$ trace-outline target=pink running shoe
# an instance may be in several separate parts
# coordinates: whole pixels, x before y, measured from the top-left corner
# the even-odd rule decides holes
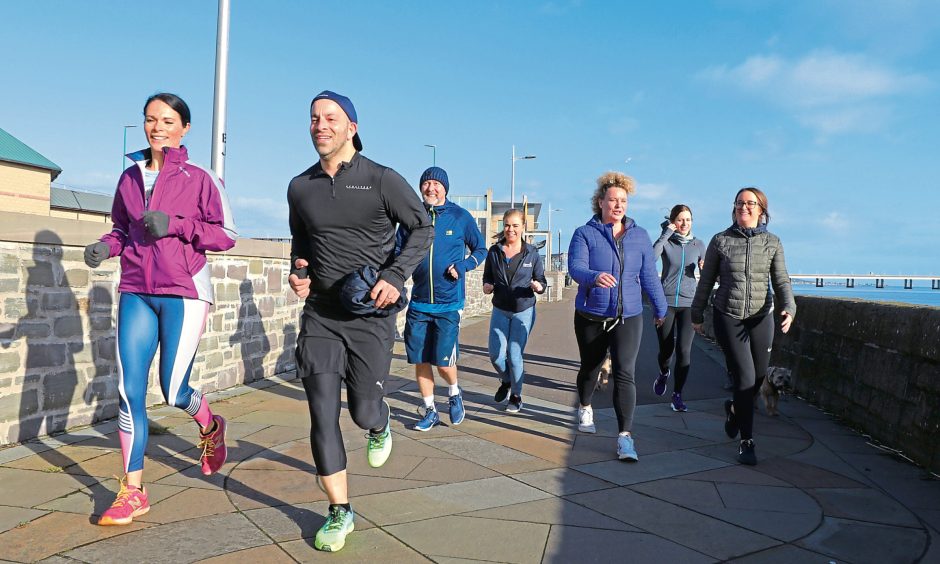
[[[126,484],[126,477],[119,480],[120,490],[111,506],[101,515],[97,524],[101,526],[124,525],[130,524],[134,518],[146,514],[150,509],[147,493],[144,489]]]
[[[198,446],[202,449],[201,461],[202,465],[202,474],[208,476],[219,470],[226,461],[227,453],[225,442],[226,422],[224,418],[218,415],[213,415],[213,421],[215,425],[215,429],[208,434],[203,434],[200,432],[201,440]]]

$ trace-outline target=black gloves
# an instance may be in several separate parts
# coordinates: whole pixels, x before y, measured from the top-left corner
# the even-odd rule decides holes
[[[84,254],[84,262],[91,268],[97,268],[103,260],[109,258],[110,252],[110,247],[105,243],[99,241],[86,246]]]
[[[146,228],[151,235],[157,239],[165,237],[169,234],[169,216],[165,213],[161,211],[145,211],[142,216],[143,221]]]

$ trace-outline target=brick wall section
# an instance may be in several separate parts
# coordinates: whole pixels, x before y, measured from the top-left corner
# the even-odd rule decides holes
[[[4,162],[0,166],[0,209],[9,211],[32,214],[49,215],[51,173],[45,170],[26,165]]]
[[[793,369],[793,384],[798,394],[890,447],[900,450],[920,464],[936,472],[940,471],[940,308],[804,296],[797,296],[798,313],[789,333],[785,335],[777,331],[771,364]],[[706,326],[710,323],[710,310],[706,318]]]

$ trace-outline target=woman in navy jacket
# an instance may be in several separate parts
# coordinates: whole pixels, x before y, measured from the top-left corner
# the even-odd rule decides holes
[[[491,361],[500,378],[500,385],[494,397],[495,401],[503,402],[509,394],[508,413],[518,413],[522,407],[521,395],[524,375],[523,354],[528,338],[535,321],[535,294],[544,292],[546,285],[543,262],[536,248],[524,241],[525,218],[521,210],[511,209],[504,214],[504,229],[500,240],[490,248],[485,263],[483,277],[483,290],[485,294],[493,294],[489,344],[489,353]]]
[[[649,235],[630,218],[626,217],[627,196],[635,192],[634,179],[619,172],[608,172],[598,178],[592,201],[594,217],[574,232],[569,248],[569,273],[578,284],[574,325],[581,363],[577,379],[579,397],[578,428],[581,432],[596,433],[591,404],[595,379],[609,348],[611,356],[614,381],[613,402],[619,426],[617,452],[619,459],[638,461],[631,430],[636,401],[635,366],[642,333],[642,292],[646,293],[652,303],[657,327],[662,325],[667,309],[665,296],[657,274]]]

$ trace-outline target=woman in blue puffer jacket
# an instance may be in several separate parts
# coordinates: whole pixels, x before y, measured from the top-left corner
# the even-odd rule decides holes
[[[618,459],[638,461],[631,430],[636,401],[635,365],[641,339],[643,306],[641,291],[646,293],[652,303],[657,327],[661,326],[667,310],[665,295],[657,274],[649,235],[630,218],[626,217],[627,196],[635,192],[634,179],[619,172],[608,172],[597,179],[597,187],[592,198],[593,218],[575,231],[570,244],[568,261],[569,273],[578,284],[574,325],[581,363],[577,379],[579,397],[578,426],[579,432],[596,433],[591,404],[595,379],[609,348],[611,356],[614,381],[613,402],[619,426],[617,449]]]

